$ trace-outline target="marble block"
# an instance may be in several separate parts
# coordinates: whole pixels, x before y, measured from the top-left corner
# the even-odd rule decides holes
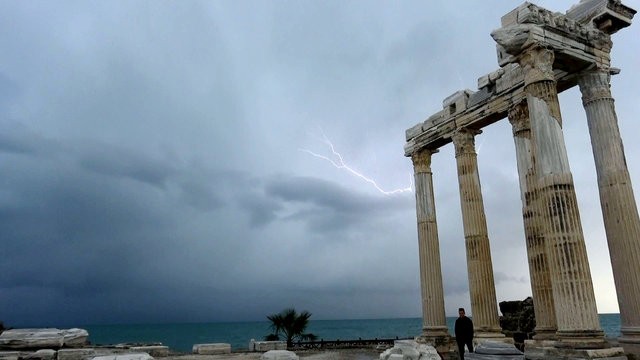
[[[261,355],[260,360],[299,360],[299,358],[294,352],[286,350],[270,350]]]
[[[45,348],[59,348],[63,346],[80,346],[86,343],[88,336],[87,330],[77,328],[60,330],[55,328],[26,328],[24,329],[14,329],[6,330],[0,334],[0,348],[24,349]]]
[[[231,353],[231,345],[227,343],[212,343],[208,344],[195,344],[192,349],[194,354],[207,355],[223,354],[227,354]]]
[[[256,341],[252,338],[249,343],[249,351],[265,352],[271,350],[287,350],[287,345],[285,341]]]
[[[57,356],[57,360],[83,360],[93,358],[95,355],[95,350],[92,348],[77,348],[73,349],[62,349],[58,350]]]
[[[56,358],[56,351],[51,349],[41,349],[31,353],[29,353],[20,357],[23,359],[38,360],[52,360]]]
[[[465,353],[465,359],[475,360],[524,360],[525,358],[523,353],[512,344],[490,341],[486,341],[481,343],[474,349],[475,353]]]
[[[380,360],[439,360],[440,356],[434,347],[426,344],[421,344],[413,340],[396,340],[394,343],[394,347],[386,350],[380,355]]]
[[[18,359],[20,356],[20,352],[16,351],[0,351],[0,360],[18,360]]]
[[[130,350],[136,352],[144,352],[154,357],[167,357],[169,354],[169,350],[168,346],[157,345],[154,345],[150,346],[139,346],[131,347]]]
[[[153,357],[146,353],[125,353],[121,354],[117,354],[100,356],[93,357],[92,360],[153,360]]]

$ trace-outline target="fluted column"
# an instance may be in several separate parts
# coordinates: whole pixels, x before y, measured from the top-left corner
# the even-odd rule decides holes
[[[594,70],[583,74],[579,79],[579,83],[584,107],[586,112],[597,174],[601,206],[608,243],[621,318],[621,342],[640,343],[640,219],[626,162],[613,99],[611,95],[609,73],[603,70]]]
[[[431,343],[434,337],[449,337],[445,314],[443,285],[436,215],[431,167],[431,157],[437,150],[424,149],[412,155],[412,159],[414,167],[416,206],[418,229],[419,254],[423,323],[423,332],[422,336],[425,341]]]
[[[527,105],[525,100],[509,110],[508,116],[511,123],[514,137],[521,194],[523,218],[530,277],[533,298],[536,323],[535,332],[535,339],[553,339],[557,330],[551,280],[545,246],[545,240],[541,226],[541,216],[535,190],[535,161],[531,138],[531,130]]]
[[[477,163],[477,157],[474,146],[474,137],[478,132],[473,130],[459,129],[452,137],[455,148],[465,240],[470,293],[474,325],[477,337],[504,337],[499,325],[495,287],[488,234]]]
[[[519,57],[520,64],[523,69],[526,99],[528,106],[535,162],[536,196],[540,204],[542,229],[545,240],[553,293],[559,340],[556,346],[581,347],[602,347],[604,340],[604,334],[600,327],[592,282],[574,186],[566,152],[554,73],[552,67],[554,59],[553,51],[539,47],[533,47],[526,50]]]

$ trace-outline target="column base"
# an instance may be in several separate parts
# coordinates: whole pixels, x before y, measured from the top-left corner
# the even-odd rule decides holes
[[[415,341],[420,344],[424,344],[429,345],[435,348],[437,352],[441,354],[448,353],[451,351],[453,343],[451,336],[448,333],[448,327],[431,327],[433,328],[423,329],[423,333],[419,336],[415,338]]]
[[[620,342],[636,343],[640,343],[640,327],[632,327],[626,326],[628,327],[621,327],[621,335],[619,339]]]
[[[500,341],[499,339],[503,339],[507,336],[501,332],[501,329],[494,329],[486,330],[482,329],[484,330],[476,330],[474,334],[474,338],[481,339],[488,339]]]
[[[608,347],[596,349],[581,349],[562,347],[558,347],[557,341],[547,340],[525,340],[525,346],[524,357],[528,360],[555,360],[578,359],[621,360],[628,359],[622,347]]]
[[[557,329],[553,328],[535,328],[534,331],[535,331],[535,335],[533,337],[534,340],[553,340],[557,339],[557,334],[556,336]]]
[[[503,334],[499,332],[475,332],[473,341],[474,348],[481,344],[488,342],[496,342],[514,345],[514,339],[511,337],[507,337]]]
[[[624,350],[626,354],[633,355],[636,359],[640,359],[640,327],[622,327],[621,330],[622,335],[617,339],[620,345]]]
[[[602,349],[608,346],[604,337],[604,332],[600,330],[583,330],[581,331],[557,331],[557,340],[555,344],[555,348],[580,349]]]

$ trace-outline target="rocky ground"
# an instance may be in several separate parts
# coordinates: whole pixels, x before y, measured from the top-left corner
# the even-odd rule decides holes
[[[364,349],[350,349],[328,350],[312,350],[296,351],[295,353],[299,356],[301,360],[378,360],[382,350],[377,350],[369,348]],[[160,358],[170,360],[259,360],[263,352],[239,352],[235,353],[220,355],[204,355],[182,354],[171,354],[171,356]]]

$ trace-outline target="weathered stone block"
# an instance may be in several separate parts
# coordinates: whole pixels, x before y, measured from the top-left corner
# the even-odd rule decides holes
[[[515,24],[517,24],[518,14],[519,7],[515,9],[506,14],[501,17],[501,26],[503,27]]]
[[[423,123],[419,123],[405,131],[405,138],[407,142],[423,132]]]
[[[395,340],[393,348],[387,350],[380,355],[380,360],[436,360],[440,359],[440,356],[434,347],[424,344],[419,343],[414,340]]]
[[[194,354],[206,355],[225,354],[231,353],[231,345],[227,343],[211,343],[209,344],[195,344],[192,349]]]
[[[41,349],[31,353],[29,353],[20,357],[23,359],[38,360],[52,360],[56,358],[56,351],[51,349]]]
[[[87,331],[83,329],[77,328],[70,329],[65,329],[61,330],[63,337],[64,347],[81,347],[87,344],[87,340],[89,335]]]
[[[118,354],[108,355],[93,357],[92,360],[153,360],[153,357],[146,353],[128,353],[124,354]]]
[[[299,360],[299,358],[294,352],[285,350],[271,350],[261,355],[260,360]]]
[[[255,341],[253,338],[249,343],[249,351],[265,352],[271,350],[287,350],[287,345],[285,341]]]
[[[75,349],[60,349],[57,354],[57,360],[82,360],[89,359],[95,357],[95,349],[91,348],[77,348]]]
[[[567,17],[575,20],[583,24],[588,24],[609,34],[613,34],[619,30],[630,25],[634,16],[636,11],[626,6],[619,2],[603,0],[583,0],[571,7],[566,13]]]
[[[0,360],[18,360],[18,359],[20,356],[20,352],[16,351],[0,351]]]
[[[475,352],[479,354],[507,355],[523,355],[523,353],[519,350],[512,344],[500,342],[487,341],[482,343],[477,347],[476,346]]]
[[[166,346],[158,345],[155,345],[151,346],[139,346],[131,347],[130,350],[136,352],[145,352],[154,357],[167,357],[169,354],[169,348]]]
[[[64,337],[59,329],[12,329],[10,330],[5,330],[0,336],[0,348],[6,348],[23,349],[32,348],[53,347],[57,348],[62,347],[64,341]]]
[[[450,117],[465,110],[467,108],[467,104],[469,97],[472,93],[472,91],[467,89],[465,90],[458,91],[444,99],[443,104],[443,117],[446,118]]]
[[[45,348],[59,348],[63,346],[80,346],[86,343],[88,335],[86,330],[77,328],[60,330],[55,328],[27,328],[23,329],[14,329],[6,330],[0,334],[0,348],[24,349]]]

